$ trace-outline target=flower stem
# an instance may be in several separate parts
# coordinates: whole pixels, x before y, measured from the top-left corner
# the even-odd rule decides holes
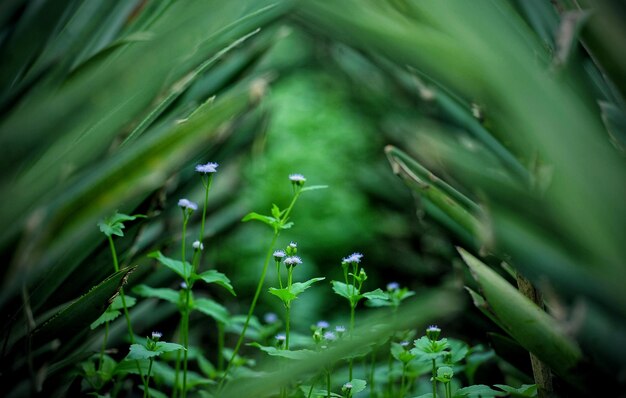
[[[188,274],[185,249],[186,239],[186,229],[189,218],[189,213],[183,208],[183,223],[181,247],[181,260],[183,265],[185,284],[185,306],[182,311],[182,326],[181,335],[184,349],[183,356],[183,384],[181,394],[182,398],[186,398],[186,386],[188,362],[188,334],[189,314],[190,292],[191,288]]]
[[[259,296],[262,289],[269,262],[272,256],[274,246],[279,235],[279,231],[275,231],[274,235],[268,249],[260,278],[251,304],[249,309],[248,314],[241,333],[236,344],[230,359],[228,362],[223,376],[218,387],[218,391],[225,381],[232,363],[238,352],[244,339],[251,317],[253,313]]]
[[[402,375],[401,380],[401,396],[405,396],[405,391],[406,377],[407,363],[403,363]]]
[[[223,355],[224,343],[225,334],[224,329],[224,325],[223,323],[218,321],[217,323],[218,333],[218,351],[217,355],[218,355],[217,361],[218,363],[218,370],[220,373],[223,369],[224,361]]]
[[[350,338],[352,339],[353,332],[354,328],[355,318],[355,309],[356,305],[351,303],[350,322]],[[349,361],[349,380],[352,380],[353,376],[353,358],[351,357]]]
[[[127,325],[129,338],[131,344],[134,344],[134,335],[130,318],[125,298],[124,289],[120,287],[120,295],[122,303],[123,309],[124,314]],[[112,255],[114,268],[115,272],[119,272],[119,265],[115,246],[112,238],[109,234],[108,239],[110,248]],[[138,361],[135,361],[138,372],[143,383],[145,388],[147,388],[147,381],[144,376]]]
[[[331,396],[331,378],[330,369],[327,369],[327,398],[330,398]]]
[[[432,359],[432,382],[433,398],[436,398],[436,386],[437,382],[435,378],[436,376],[436,368],[435,359]]]
[[[149,361],[149,365],[148,372],[146,380],[146,384],[144,390],[144,398],[148,398],[150,397],[149,384],[151,373],[153,362],[153,358],[150,358]]]

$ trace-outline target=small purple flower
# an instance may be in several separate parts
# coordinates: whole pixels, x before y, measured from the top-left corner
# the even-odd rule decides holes
[[[295,183],[302,184],[307,181],[306,180],[306,179],[302,174],[296,173],[292,174],[290,174],[289,177],[290,181],[294,182]]]
[[[286,335],[284,333],[280,333],[276,335],[275,338],[277,341],[282,342],[286,341]]]
[[[326,331],[323,336],[325,340],[332,341],[336,340],[337,338],[335,333],[330,331]]]
[[[153,331],[151,335],[152,339],[154,340],[158,340],[162,337],[162,333],[160,332]]]
[[[387,290],[390,291],[398,290],[400,287],[398,283],[396,282],[391,282],[387,284],[386,287]]]
[[[329,327],[329,323],[328,322],[324,320],[321,320],[317,322],[316,326],[319,328],[325,329]]]
[[[363,256],[363,254],[356,252],[343,259],[342,261],[346,263],[360,263],[361,260]]]
[[[180,288],[183,289],[187,289],[188,285],[187,286],[186,281],[185,283],[184,281],[180,283]]]
[[[345,326],[339,325],[335,327],[335,331],[340,334],[341,334],[346,332],[346,328],[344,327]]]
[[[197,240],[193,242],[192,247],[196,250],[203,250],[204,248],[204,247],[203,243]]]
[[[349,382],[345,383],[342,387],[342,391],[344,392],[350,390],[352,390],[353,386],[352,383]]]
[[[264,319],[265,323],[270,324],[277,322],[278,318],[278,317],[275,313],[271,312],[269,312],[264,315]]]
[[[207,163],[203,165],[201,164],[196,166],[195,169],[196,171],[204,174],[215,173],[217,172],[218,163],[210,162]]]
[[[400,344],[400,346],[405,347],[409,346],[410,343],[407,341],[402,341],[398,344]]]
[[[273,252],[273,256],[275,260],[275,261],[280,262],[286,255],[284,251],[282,250],[277,250]]]
[[[183,210],[187,209],[193,211],[197,210],[197,204],[188,200],[189,199],[180,199],[178,202],[178,206],[182,208]]]
[[[302,264],[302,261],[299,256],[290,256],[286,258],[285,257],[284,263],[289,267],[296,266],[294,265]]]

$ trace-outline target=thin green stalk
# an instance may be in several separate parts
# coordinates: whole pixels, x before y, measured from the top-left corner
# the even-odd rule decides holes
[[[353,329],[354,331],[355,315],[355,309],[356,305],[351,303],[350,322],[350,337],[352,340]],[[353,376],[353,358],[351,357],[349,361],[349,380],[352,380]]]
[[[217,352],[218,358],[217,357],[218,366],[218,370],[220,373],[223,369],[224,361],[223,354],[225,334],[224,328],[224,324],[221,322],[217,322],[218,334],[218,354]]]
[[[181,394],[182,398],[186,398],[186,385],[188,361],[188,332],[189,314],[190,292],[191,288],[187,270],[186,269],[186,230],[189,219],[189,213],[187,209],[183,209],[183,224],[181,244],[181,260],[185,270],[184,274],[185,282],[185,306],[182,311],[182,331],[181,329],[183,347],[185,348],[183,354],[183,384]]]
[[[126,320],[128,331],[130,343],[134,345],[134,335],[126,302],[125,298],[124,289],[120,287],[120,295],[122,303],[124,315]],[[115,273],[119,271],[119,265],[115,246],[113,241],[112,236],[108,235],[109,244],[112,255]],[[145,388],[147,388],[147,382],[144,376],[138,361],[135,361],[138,372],[143,383]]]
[[[436,383],[437,383],[435,378],[436,376],[436,368],[435,359],[432,359],[432,382],[433,398],[436,398]]]
[[[281,262],[280,261],[276,261],[276,267],[278,280],[279,284],[279,288],[282,289],[283,287],[282,283],[282,279],[280,270],[280,266]]]
[[[174,386],[173,384],[172,398],[176,398],[177,397],[178,389],[179,375],[180,367],[180,350],[178,350],[176,356],[175,371]],[[179,342],[183,343],[182,342],[182,327],[183,329],[182,321],[183,323],[182,317],[182,313],[181,315],[181,319],[179,325]]]
[[[387,387],[388,391],[388,396],[391,396],[393,391],[393,380],[392,376],[393,370],[393,358],[391,354],[392,353],[389,353],[388,362],[388,383]],[[391,339],[390,341],[390,346],[391,344]]]
[[[227,364],[226,368],[219,385],[218,389],[222,387],[233,361],[237,354],[245,337],[248,326],[262,288],[270,259],[272,256],[274,246],[279,235],[279,231],[275,231],[274,235],[268,249],[260,278],[245,322],[241,333],[236,344],[230,359]]]
[[[403,363],[402,375],[401,380],[401,396],[404,397],[405,395],[405,389],[406,377],[407,363]]]
[[[146,380],[146,385],[144,391],[144,398],[149,398],[150,396],[149,388],[149,384],[151,373],[153,362],[153,358],[150,358],[149,361],[149,365],[148,372]]]
[[[371,398],[375,397],[375,372],[376,358],[377,346],[375,346],[372,352],[372,358],[371,362],[369,379],[370,389],[370,396]]]
[[[109,328],[109,321],[105,321],[105,334],[104,336],[102,348],[100,353],[99,364],[99,370],[102,371],[103,364],[104,358],[104,354],[106,347],[108,338]]]
[[[312,383],[310,387],[309,391],[307,395],[307,398],[311,398],[311,397],[315,383],[317,378],[314,378],[312,381]]]
[[[331,378],[330,369],[327,369],[327,398],[330,398],[331,396]]]
[[[286,332],[285,349],[289,350],[289,346],[290,324],[290,304],[286,304]],[[293,267],[289,267],[288,270],[288,279],[287,283],[288,289],[290,289],[292,284],[293,271]]]

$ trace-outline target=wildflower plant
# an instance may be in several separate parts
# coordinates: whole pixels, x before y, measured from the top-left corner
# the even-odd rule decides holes
[[[342,259],[341,265],[343,270],[344,282],[336,281],[331,281],[333,291],[340,296],[348,300],[350,308],[350,322],[348,331],[351,335],[354,329],[355,321],[355,311],[358,304],[363,298],[382,300],[387,300],[388,296],[380,289],[376,289],[373,291],[362,293],[362,288],[364,283],[367,279],[367,275],[365,271],[360,265],[363,255],[360,253],[354,253]],[[352,379],[353,367],[353,359],[351,358],[349,362],[349,378]]]
[[[220,388],[227,378],[229,370],[232,365],[233,361],[237,355],[244,339],[262,289],[270,260],[273,258],[276,264],[280,276],[280,261],[285,257],[283,254],[291,257],[287,263],[293,267],[302,261],[296,256],[294,251],[291,256],[289,250],[297,250],[297,247],[290,245],[285,253],[281,253],[280,251],[274,252],[274,248],[281,231],[292,228],[293,224],[290,220],[291,213],[298,199],[303,192],[313,190],[327,188],[322,185],[304,187],[306,179],[302,174],[291,174],[289,177],[293,191],[293,196],[287,208],[281,209],[277,204],[272,204],[270,215],[263,215],[256,212],[249,213],[241,220],[244,222],[255,220],[263,223],[272,229],[273,235],[270,243],[268,247],[260,277],[241,332],[232,353],[220,382]],[[279,294],[288,300],[293,291],[289,293]],[[281,286],[282,282],[279,275],[279,289],[282,290]]]

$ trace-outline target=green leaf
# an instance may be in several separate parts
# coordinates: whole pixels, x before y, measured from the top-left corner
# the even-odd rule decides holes
[[[366,388],[367,383],[365,380],[359,379],[353,379],[349,382],[352,384],[352,390],[351,392],[353,395],[358,393],[362,391]]]
[[[280,209],[276,204],[272,204],[271,213],[275,220],[280,220],[283,213]]]
[[[315,190],[324,189],[328,188],[328,185],[312,185],[314,186],[310,186],[302,188],[301,191],[302,192]]]
[[[459,340],[453,339],[449,339],[448,341],[450,349],[450,362],[448,363],[454,364],[463,360],[467,355],[469,351],[468,345],[464,342]]]
[[[209,316],[222,323],[226,325],[230,323],[230,315],[227,309],[218,303],[213,300],[204,298],[200,298],[194,300],[192,304],[192,308],[204,314]]]
[[[140,344],[133,344],[130,346],[129,353],[126,358],[130,360],[138,360],[147,359],[159,356],[164,353],[173,351],[184,350],[183,346],[175,343],[163,342],[156,342],[153,350],[150,350],[146,347]]]
[[[193,275],[192,280],[200,279],[209,284],[214,283],[218,284],[218,285],[223,287],[229,291],[233,296],[237,296],[230,282],[230,279],[225,275],[215,270],[209,270],[199,274]]]
[[[112,303],[109,307],[108,309],[113,310],[122,310],[124,306],[123,301],[121,295],[117,295],[119,296],[116,296]],[[134,306],[136,303],[136,299],[133,297],[126,294],[124,295],[124,299],[126,306],[126,308],[130,308]]]
[[[325,279],[325,277],[316,277],[318,278],[313,278],[308,280],[304,282],[296,282],[292,284],[291,289],[290,289],[292,294],[297,297],[299,295],[307,289],[314,283],[321,281]]]
[[[384,300],[388,299],[388,295],[379,288],[376,289],[376,290],[368,292],[362,294],[362,296],[368,299],[375,300],[373,299]]]
[[[244,222],[255,220],[260,221],[268,225],[273,227],[279,224],[279,220],[276,219],[276,218],[263,215],[260,214],[255,212],[251,212],[244,216],[241,221]]]
[[[180,302],[180,292],[169,288],[153,288],[149,286],[143,284],[137,286],[132,289],[133,292],[143,297],[152,298],[158,298],[169,302],[178,305]]]
[[[289,350],[279,349],[275,347],[267,346],[263,346],[258,343],[254,342],[247,345],[256,347],[267,353],[271,356],[275,356],[297,360],[301,360],[310,359],[316,352],[311,350],[306,349],[300,350]]]
[[[439,358],[444,356],[444,354],[449,346],[446,338],[441,339],[433,343],[425,336],[423,336],[418,339],[414,341],[415,348],[410,351],[420,360],[430,360]]]
[[[97,314],[101,314],[104,308],[109,306],[125,282],[129,274],[135,270],[136,266],[123,269],[115,273],[93,288],[87,293],[76,300],[58,312],[38,327],[32,333],[33,347],[37,347],[41,343],[53,340],[57,338],[75,336],[88,327],[98,318]]]
[[[331,281],[332,287],[334,292],[339,295],[351,301],[355,297],[359,297],[359,292],[357,288],[352,285],[346,285],[345,283],[337,281]]]
[[[124,236],[122,229],[126,228],[123,223],[125,221],[131,221],[137,218],[147,216],[141,215],[132,215],[132,216],[120,213],[117,212],[110,217],[99,221],[97,225],[99,226],[101,232],[102,232],[109,237],[113,235]]]
[[[504,279],[476,258],[459,247],[459,252],[470,269],[474,278],[481,286],[486,300],[506,331],[523,347],[534,354],[559,374],[575,384],[576,379],[570,372],[580,361],[581,353],[577,345],[566,336],[553,318],[539,308]]]
[[[311,391],[310,397],[327,397],[329,396],[333,398],[344,398],[344,396],[333,392],[331,390],[330,394],[327,390],[313,388],[312,390],[310,389],[314,386],[306,385],[302,385],[301,384],[300,389],[303,393],[305,397],[309,397],[309,391]]]
[[[530,384],[532,385],[525,384],[518,388],[516,388],[506,385],[499,384],[495,384],[495,386],[509,393],[515,397],[537,397],[537,384]]]
[[[132,344],[129,349],[129,353],[126,358],[126,359],[130,360],[134,360],[147,359],[159,356],[161,353],[157,351],[150,351],[144,346],[140,344]]]
[[[119,315],[120,317],[121,313],[119,310],[111,310],[107,309],[99,318],[90,325],[90,329],[93,330],[97,328],[99,326],[107,322],[109,322],[115,320]]]
[[[159,251],[156,251],[149,254],[148,257],[157,259],[159,262],[176,273],[184,280],[188,280],[191,275],[192,265],[188,262],[186,260],[184,266],[181,261],[175,260],[165,256]]]
[[[482,398],[505,396],[508,395],[504,392],[495,390],[486,385],[474,385],[469,387],[461,388],[455,392],[454,397]]]
[[[270,287],[269,289],[269,293],[278,297],[281,301],[287,305],[293,300],[296,298],[296,294],[295,296],[288,288],[277,289],[277,288]]]

